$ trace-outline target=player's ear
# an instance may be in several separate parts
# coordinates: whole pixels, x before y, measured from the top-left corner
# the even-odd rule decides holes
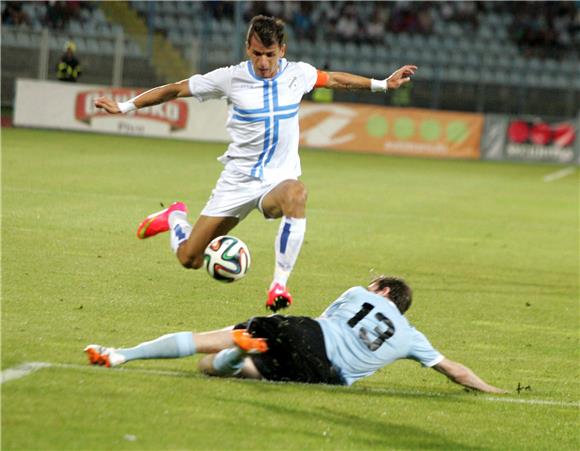
[[[284,57],[286,52],[286,48],[287,48],[286,44],[282,44],[280,47],[280,57]]]
[[[389,294],[391,290],[391,288],[387,286],[388,287],[386,287],[378,292],[377,294],[378,294],[386,298]]]

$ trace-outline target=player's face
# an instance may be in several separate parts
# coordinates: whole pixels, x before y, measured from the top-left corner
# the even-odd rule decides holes
[[[271,78],[275,76],[278,71],[280,58],[284,57],[286,46],[284,45],[275,44],[269,47],[265,47],[259,39],[253,34],[247,47],[247,53],[252,63],[255,74],[262,78]]]

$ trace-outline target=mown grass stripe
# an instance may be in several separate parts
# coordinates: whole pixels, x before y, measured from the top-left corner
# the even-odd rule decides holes
[[[126,372],[153,375],[175,377],[192,377],[197,373],[182,371],[160,370],[151,370],[140,368],[126,368],[128,367],[109,369],[97,366],[41,362],[28,362],[13,368],[7,369],[1,372],[2,380],[2,384],[9,381],[22,378],[34,372],[43,368],[56,368],[82,370],[98,370],[112,372]],[[512,397],[476,395],[473,399],[491,402],[510,403],[530,405],[536,405],[553,406],[571,408],[580,408],[580,401],[564,401],[554,400],[532,399],[510,398]],[[378,394],[382,393],[397,396],[409,396],[438,398],[454,398],[460,396],[452,394],[429,392],[361,387],[345,387],[344,390],[349,390],[369,392]]]

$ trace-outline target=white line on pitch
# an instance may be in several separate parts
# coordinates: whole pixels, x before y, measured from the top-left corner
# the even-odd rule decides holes
[[[474,399],[497,402],[536,405],[546,405],[563,407],[580,408],[580,402],[574,401],[544,400],[539,399],[513,398],[500,396],[496,397],[476,393]],[[465,399],[464,395],[444,393],[429,392],[405,390],[384,389],[375,387],[373,388],[363,388],[364,391],[404,396],[409,396],[441,398],[447,398],[451,397],[461,399]]]
[[[40,369],[53,366],[52,364],[43,362],[30,362],[18,366],[13,368],[9,368],[1,372],[1,384],[4,384],[6,382],[24,377]]]
[[[554,406],[567,407],[580,408],[580,402],[555,401],[553,400],[529,399],[505,398],[498,398],[487,396],[482,397],[487,401],[498,402],[512,403],[527,404],[550,405]]]
[[[22,378],[34,372],[43,368],[67,368],[79,370],[93,370],[107,371],[112,373],[125,372],[175,377],[191,377],[198,373],[182,371],[160,370],[151,370],[139,368],[124,368],[107,369],[102,367],[85,365],[41,362],[29,362],[13,368],[6,369],[1,372],[1,383]],[[525,399],[505,397],[495,397],[483,395],[477,395],[472,399],[494,402],[534,405],[539,405],[563,407],[576,409],[580,407],[580,402],[576,401],[543,400],[541,399]],[[434,397],[447,398],[451,397],[461,399],[466,399],[463,396],[443,393],[402,390],[387,389],[372,387],[360,387],[360,391],[387,394],[400,396]],[[344,387],[345,390],[351,390],[347,387]],[[359,389],[357,386],[354,390]]]
[[[66,364],[42,362],[28,362],[13,368],[9,368],[1,372],[1,383],[3,383],[22,378],[42,368],[68,368],[82,370],[98,370],[117,371],[139,373],[153,375],[181,377],[191,377],[193,373],[180,371],[151,370],[135,368],[116,368],[113,370],[95,366],[71,364]]]
[[[576,167],[568,167],[558,171],[548,174],[543,177],[544,182],[548,183],[563,178],[576,172]]]

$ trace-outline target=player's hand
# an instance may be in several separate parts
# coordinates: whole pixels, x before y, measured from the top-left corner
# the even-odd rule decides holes
[[[412,80],[410,77],[414,74],[418,67],[414,65],[405,65],[398,69],[390,75],[387,79],[387,84],[389,90],[398,88],[404,84]]]
[[[97,108],[101,108],[111,114],[117,114],[121,113],[117,102],[109,98],[105,97],[100,97],[95,100],[95,105]]]

